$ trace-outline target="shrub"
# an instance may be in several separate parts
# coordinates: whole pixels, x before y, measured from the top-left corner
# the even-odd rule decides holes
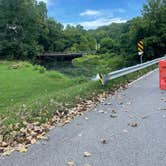
[[[34,66],[34,70],[40,71],[38,72],[40,73],[45,73],[46,72],[46,68],[42,66],[38,65],[36,65]]]

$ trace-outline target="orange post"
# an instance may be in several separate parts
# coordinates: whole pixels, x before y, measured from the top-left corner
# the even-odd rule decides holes
[[[166,60],[161,60],[159,63],[159,75],[160,85],[160,89],[165,90],[166,90]]]

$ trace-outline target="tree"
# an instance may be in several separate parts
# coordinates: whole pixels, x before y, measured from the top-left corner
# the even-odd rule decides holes
[[[166,1],[164,0],[149,0],[147,4],[144,5],[142,12],[143,15],[146,23],[146,28],[148,31],[146,32],[148,32],[145,37],[145,42],[147,46],[146,52],[151,53],[153,57],[157,57],[162,55],[165,53],[166,49],[166,34],[165,36],[166,28]]]
[[[79,51],[84,52],[95,51],[96,49],[96,41],[94,37],[88,32],[84,29],[83,28],[82,26],[78,25],[76,27],[69,25],[67,25],[64,31],[65,38],[67,42],[67,46],[68,46],[66,50],[66,51],[73,52],[73,50],[76,52],[81,52]]]
[[[41,24],[37,8],[36,9],[37,4],[36,1],[32,0],[1,0],[0,3],[0,23],[1,21],[0,30],[1,39],[0,44],[0,52],[1,56],[18,59],[24,59],[28,58],[32,59],[34,56],[38,54],[41,49],[36,40],[38,36],[38,25]]]

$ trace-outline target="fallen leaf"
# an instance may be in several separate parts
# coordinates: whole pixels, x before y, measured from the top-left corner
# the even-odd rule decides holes
[[[71,120],[68,119],[67,121],[66,119],[64,123],[66,124],[71,123]]]
[[[21,127],[20,132],[25,133],[27,133],[27,129],[26,128],[22,128]]]
[[[139,125],[135,122],[128,123],[128,125],[132,127],[137,127]]]
[[[117,113],[116,110],[112,110],[112,113]]]
[[[108,140],[107,140],[103,138],[102,140],[101,138],[101,143],[103,144],[107,144],[108,142]]]
[[[102,110],[97,111],[100,113],[104,113],[104,111]]]
[[[85,120],[88,120],[90,118],[86,117],[85,116]]]
[[[24,146],[21,146],[17,148],[17,151],[21,153],[25,153],[27,150],[28,149]]]
[[[10,150],[6,150],[2,155],[3,156],[8,156],[15,150],[13,149],[8,149]]]
[[[0,143],[3,142],[3,135],[0,135]]]
[[[92,154],[88,152],[84,152],[84,157],[90,157],[91,155]]]
[[[1,147],[7,147],[8,145],[6,142],[2,142],[1,145]]]
[[[41,134],[37,136],[37,139],[46,140],[50,139],[48,137],[43,135],[44,134]]]
[[[41,123],[37,122],[39,121],[35,122],[32,124],[36,126],[40,124]]]
[[[31,144],[35,144],[37,142],[36,139],[32,139],[31,142]]]
[[[117,118],[117,114],[111,114],[110,117],[113,118]]]
[[[34,125],[32,124],[27,124],[27,128],[28,130],[32,130],[34,127]]]
[[[21,122],[23,123],[23,125],[27,126],[29,124],[25,121]]]
[[[74,166],[74,162],[72,161],[68,161],[67,165],[68,163],[68,166]]]
[[[34,129],[35,132],[40,133],[42,132],[42,128],[39,126],[35,126]]]

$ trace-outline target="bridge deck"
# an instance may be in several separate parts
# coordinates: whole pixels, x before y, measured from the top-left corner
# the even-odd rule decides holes
[[[38,56],[41,57],[67,57],[65,56],[70,57],[79,57],[83,56],[83,53],[45,53]]]

